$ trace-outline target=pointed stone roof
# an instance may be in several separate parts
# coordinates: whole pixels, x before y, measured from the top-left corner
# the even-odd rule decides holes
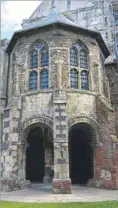
[[[11,41],[10,41],[8,46],[6,50],[7,53],[10,53],[12,49],[18,38],[24,35],[26,35],[26,33],[31,32],[35,30],[35,31],[41,28],[47,27],[52,25],[56,25],[65,28],[63,29],[68,29],[72,31],[78,32],[78,31],[82,33],[86,33],[96,39],[103,52],[105,55],[105,57],[107,57],[109,56],[109,52],[107,47],[100,33],[83,27],[77,26],[79,25],[75,23],[73,19],[72,20],[60,13],[59,13],[55,7],[54,6],[48,16],[44,19],[39,21],[38,24],[29,28],[20,30],[15,32],[12,37]]]
[[[75,0],[70,0],[70,5],[68,8],[68,0],[55,0],[54,4],[58,10],[62,13],[63,12],[76,10],[82,8],[89,7],[93,6],[93,3],[89,0],[79,0],[73,1]],[[47,16],[50,12],[51,8],[53,4],[52,1],[54,0],[46,0],[48,1],[42,0],[42,2],[40,4],[30,17],[30,19],[41,18],[43,16]]]
[[[69,17],[65,16],[57,10],[55,6],[53,6],[50,12],[46,17],[39,20],[34,26],[30,26],[28,27],[29,29],[37,27],[42,27],[48,25],[59,23],[61,23],[71,25],[78,27],[78,26],[75,22],[75,21],[71,16],[71,20]],[[25,28],[24,29],[25,31]]]
[[[40,23],[42,26],[45,25],[53,24],[58,23],[62,23],[75,26],[79,26],[77,24],[73,22],[74,20],[73,18],[73,21],[66,17],[58,11],[57,10],[55,6],[54,6],[49,14],[45,19],[45,20]]]

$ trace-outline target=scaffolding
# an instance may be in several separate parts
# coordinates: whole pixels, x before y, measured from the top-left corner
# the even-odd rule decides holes
[[[90,0],[90,2],[92,2],[94,6],[94,10],[96,6],[96,9],[101,8],[103,16],[104,22],[104,26],[103,31],[105,31],[106,37],[106,42],[111,53],[111,54],[115,54],[116,59],[118,59],[118,0]],[[108,38],[108,42],[107,40]]]
[[[111,13],[112,19],[113,31],[114,45],[115,54],[117,59],[118,59],[118,0],[116,1],[112,1],[110,7],[111,5]]]

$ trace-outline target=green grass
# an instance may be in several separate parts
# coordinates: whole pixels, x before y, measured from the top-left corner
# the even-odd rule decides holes
[[[50,204],[42,204],[38,203],[40,204],[32,203],[23,203],[7,202],[2,202],[1,204],[2,206],[0,207],[5,208],[118,208],[118,201],[112,201],[108,202],[107,200],[107,202],[91,203],[66,203]]]

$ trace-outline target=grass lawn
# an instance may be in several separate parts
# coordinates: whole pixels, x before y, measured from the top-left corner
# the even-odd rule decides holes
[[[1,204],[2,206],[0,207],[5,208],[118,208],[118,201],[110,201],[112,202],[107,202],[91,203],[66,203],[50,204],[37,204],[33,203],[35,204],[27,203],[18,203],[6,202],[2,202]]]

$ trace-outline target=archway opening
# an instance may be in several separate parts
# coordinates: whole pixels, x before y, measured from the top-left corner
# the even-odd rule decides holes
[[[93,155],[92,138],[93,136],[91,127],[87,124],[83,123],[80,123],[75,125],[70,129],[69,136],[69,150],[70,168],[70,177],[72,181],[73,184],[85,184],[89,181],[88,180],[93,178],[94,176],[94,166]]]
[[[44,172],[45,161],[44,158],[44,149],[43,136],[43,132],[42,128],[38,127],[37,127],[33,129],[32,129],[29,134],[27,139],[28,145],[27,149],[26,150],[26,179],[31,181],[32,182],[43,182]]]

